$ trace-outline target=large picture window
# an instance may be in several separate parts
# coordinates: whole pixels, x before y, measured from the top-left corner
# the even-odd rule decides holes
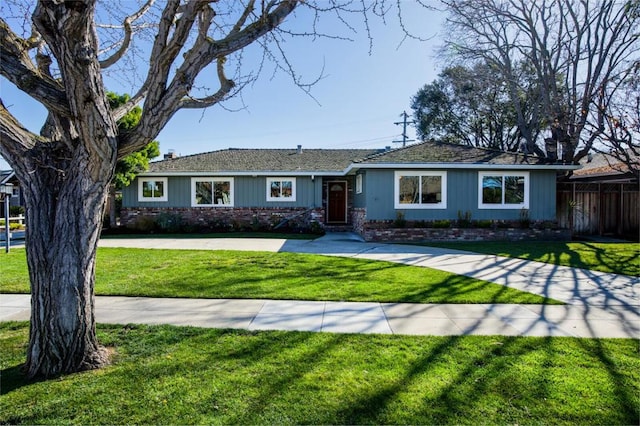
[[[266,178],[267,194],[267,201],[278,202],[292,202],[296,201],[296,178]]]
[[[234,205],[234,192],[233,188],[234,184],[233,178],[192,178],[192,207],[230,207]]]
[[[417,209],[445,209],[447,206],[447,188],[446,172],[428,171],[397,171],[395,174],[395,189],[394,193],[396,209],[416,208]]]
[[[514,209],[529,208],[529,172],[479,172],[479,208],[488,209],[494,208],[499,209]]]
[[[167,178],[138,178],[138,199],[142,202],[166,202],[168,199],[167,186]]]

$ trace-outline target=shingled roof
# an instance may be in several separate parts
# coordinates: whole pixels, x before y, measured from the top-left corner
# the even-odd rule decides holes
[[[521,153],[512,153],[455,144],[430,141],[426,141],[402,148],[373,155],[357,162],[357,166],[389,164],[455,164],[459,163],[468,164],[509,165],[538,165],[547,164],[544,159],[531,155],[525,155]]]
[[[197,172],[220,173],[255,172],[320,173],[341,173],[353,162],[379,152],[380,150],[364,149],[241,149],[230,148],[211,152],[174,158],[151,163],[149,169],[149,173],[180,173]]]
[[[206,173],[225,174],[258,173],[333,174],[346,172],[353,169],[371,167],[408,167],[428,164],[449,167],[453,165],[477,165],[498,167],[502,166],[511,167],[533,166],[562,169],[574,169],[578,167],[551,163],[536,156],[505,152],[454,144],[428,141],[393,150],[355,149],[243,149],[233,148],[168,159],[151,163],[148,174],[173,174]]]
[[[596,154],[583,159],[581,163],[583,167],[579,170],[576,170],[571,177],[571,180],[581,179],[584,180],[596,180],[600,179],[605,180],[608,178],[612,180],[619,179],[628,179],[637,181],[637,176],[630,170],[629,165],[624,162],[619,158],[611,154],[597,153]],[[640,163],[640,157],[629,151],[628,154],[629,158],[636,166],[636,171]]]

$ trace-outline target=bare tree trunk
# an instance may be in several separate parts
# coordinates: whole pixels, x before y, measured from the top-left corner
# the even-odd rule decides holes
[[[25,194],[28,212],[27,241],[26,245],[31,285],[31,317],[29,345],[25,370],[29,377],[50,377],[66,373],[96,368],[105,365],[108,361],[107,351],[97,343],[94,310],[95,259],[107,191],[109,176],[98,180],[91,176],[89,162],[85,160],[66,169],[64,173],[47,169],[40,170],[38,176],[32,176]]]

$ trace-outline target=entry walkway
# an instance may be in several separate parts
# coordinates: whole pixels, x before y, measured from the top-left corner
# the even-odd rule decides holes
[[[314,240],[232,239],[102,239],[101,247],[124,247],[219,250],[223,249],[297,252],[382,260],[443,270],[493,282],[566,302],[568,305],[438,304],[371,303],[266,300],[161,299],[130,297],[96,297],[97,322],[122,324],[131,323],[189,325],[202,327],[235,328],[254,330],[281,330],[428,335],[501,335],[599,337],[640,337],[640,307],[638,278],[577,269],[488,255],[426,247],[362,242],[355,234],[336,233]],[[29,318],[29,295],[0,295],[0,320],[24,320]]]

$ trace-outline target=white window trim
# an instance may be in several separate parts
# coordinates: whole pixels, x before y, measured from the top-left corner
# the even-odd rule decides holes
[[[483,171],[478,173],[478,209],[510,209],[512,210],[529,209],[530,179],[530,172],[510,171]],[[483,198],[483,178],[486,176],[498,176],[503,177],[502,184],[503,185],[502,192],[503,201],[505,196],[504,185],[504,176],[523,176],[525,180],[524,185],[524,202],[519,204],[505,204],[504,202],[500,204],[486,204],[482,202]]]
[[[357,174],[355,178],[356,195],[357,194],[361,194],[363,191],[363,174]]]
[[[266,177],[266,202],[295,202],[297,197],[296,182],[296,177]],[[292,181],[292,193],[291,197],[271,197],[271,184],[274,182],[282,182],[285,181]]]
[[[165,177],[161,178],[157,178],[153,177],[149,178],[142,178],[138,177],[138,202],[168,202],[168,178]],[[150,182],[148,181],[162,182],[164,189],[164,193],[162,197],[143,197],[143,188],[144,182]]]
[[[404,170],[394,172],[394,208],[399,210],[412,209],[447,209],[447,171]],[[403,204],[399,202],[400,186],[400,176],[417,176],[421,177],[426,176],[437,176],[441,177],[441,186],[442,198],[439,203],[430,204],[426,203],[410,204]]]
[[[235,188],[234,187],[234,177],[196,177],[191,179],[191,207],[219,208],[223,208],[234,207]],[[229,204],[198,204],[196,198],[196,182],[209,182],[213,183],[218,182],[229,182],[230,187],[229,190]]]

